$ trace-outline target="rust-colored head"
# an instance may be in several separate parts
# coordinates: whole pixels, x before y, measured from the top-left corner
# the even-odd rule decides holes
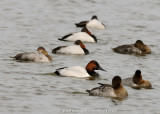
[[[97,73],[95,72],[94,71],[94,70],[98,70],[107,71],[105,70],[99,65],[97,61],[93,60],[89,62],[86,67],[87,72],[91,75]]]

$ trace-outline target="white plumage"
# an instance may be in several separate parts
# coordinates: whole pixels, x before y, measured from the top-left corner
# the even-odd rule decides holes
[[[83,49],[78,45],[71,45],[73,46],[68,46],[60,49],[59,51],[58,49],[56,53],[60,53],[69,54],[85,54]]]
[[[87,77],[91,77],[87,72],[85,68],[80,66],[71,66],[73,67],[62,68],[64,69],[60,69],[56,70],[60,73],[61,76],[65,76],[76,77],[83,78]]]
[[[37,51],[33,52],[27,53],[22,53],[21,56],[21,60],[25,60],[39,62],[50,62],[48,58],[42,53]]]
[[[106,29],[105,25],[100,22],[99,20],[95,19],[91,20],[86,24],[87,29],[88,28],[91,29],[97,29],[102,30]]]
[[[95,41],[91,36],[84,32],[79,32],[77,33],[73,33],[73,35],[71,35],[64,40],[68,41],[72,41],[81,40],[83,42],[95,42]]]

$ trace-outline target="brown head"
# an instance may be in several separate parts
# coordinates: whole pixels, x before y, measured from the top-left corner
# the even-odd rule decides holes
[[[90,31],[85,27],[83,28],[82,28],[81,32],[85,32],[90,35],[92,35]]]
[[[50,62],[52,62],[52,58],[49,54],[48,56],[48,53],[45,49],[44,47],[39,47],[37,50],[37,51],[42,53],[48,58]]]
[[[87,72],[91,75],[94,75],[96,72],[93,70],[98,70],[107,71],[105,70],[99,65],[97,61],[93,60],[89,62],[86,67]]]
[[[114,89],[118,89],[120,87],[121,83],[121,77],[119,76],[115,76],[112,80],[112,86]]]
[[[39,47],[37,50],[38,52],[42,52],[44,55],[48,55],[48,53],[45,49],[44,47]]]
[[[133,82],[139,86],[137,87],[147,88],[151,88],[152,86],[150,82],[146,80],[143,80],[141,73],[140,69],[139,71],[138,69],[135,73],[135,75],[133,77]]]
[[[117,97],[123,97],[128,96],[127,90],[125,89],[121,83],[121,77],[119,76],[115,76],[112,80],[112,86],[114,90],[114,94],[115,93]]]
[[[85,48],[85,45],[80,41],[82,40],[76,40],[74,44],[82,46],[81,47],[81,48]]]
[[[142,77],[141,72],[140,70],[137,70],[134,75],[133,78],[133,82],[136,84],[138,84],[142,82],[143,81]]]
[[[142,51],[142,53],[146,54],[150,54],[151,53],[151,49],[140,40],[137,40],[134,45],[134,46]]]
[[[142,51],[145,51],[145,46],[146,46],[141,40],[137,40],[134,45],[136,47]]]

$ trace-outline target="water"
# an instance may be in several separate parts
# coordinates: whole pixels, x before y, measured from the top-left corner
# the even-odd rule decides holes
[[[116,113],[151,113],[156,114],[160,112],[159,108],[160,104],[159,90],[160,72],[159,68],[160,66],[160,48],[159,44],[160,40],[159,36],[160,32],[159,27],[160,29],[160,0],[120,0],[116,1],[110,0],[79,0],[75,1],[71,0],[7,0],[1,0],[0,5],[0,44],[1,48],[0,55],[0,103],[0,112],[15,113],[47,113],[51,112],[60,114],[65,112],[70,113],[105,113],[109,112]],[[93,15],[97,15],[102,22],[107,26],[107,29],[103,31],[94,31],[94,33],[98,39],[98,43],[84,43],[90,52],[90,55],[85,56],[67,55],[59,55],[51,54],[51,50],[56,47],[62,45],[70,45],[74,42],[62,42],[57,40],[57,39],[69,33],[81,31],[80,29],[75,27],[74,23],[90,19]],[[111,83],[112,77],[118,75],[124,78],[132,76],[137,69],[140,69],[144,78],[148,80],[152,83],[154,89],[146,90],[144,89],[136,90],[126,87],[129,94],[128,98],[124,100],[117,100],[109,98],[88,96],[85,90],[98,86],[97,82],[106,83]],[[67,66],[80,65],[85,67],[88,62],[93,59],[99,61],[97,62],[108,72],[98,71],[101,75],[100,79],[92,80],[62,77],[52,75],[56,68]],[[36,50],[40,46],[44,46],[49,53],[53,58],[53,63],[24,63],[13,61],[10,57],[22,52],[28,52]],[[152,51],[152,55],[141,56],[125,55],[114,53],[111,48],[124,44],[129,44],[134,43],[138,38],[151,47]]]

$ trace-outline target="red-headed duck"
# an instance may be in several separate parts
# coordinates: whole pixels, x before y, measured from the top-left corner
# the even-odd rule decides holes
[[[55,74],[62,76],[73,77],[85,78],[94,76],[98,76],[99,74],[93,70],[100,70],[105,71],[98,63],[97,61],[93,60],[91,61],[87,64],[86,68],[82,67],[83,66],[78,66],[66,67],[60,68],[55,71]]]
[[[56,53],[69,54],[80,54],[85,55],[89,54],[89,52],[85,47],[85,46],[80,40],[76,40],[74,44],[76,45],[66,46],[60,46],[52,50],[52,53]]]

